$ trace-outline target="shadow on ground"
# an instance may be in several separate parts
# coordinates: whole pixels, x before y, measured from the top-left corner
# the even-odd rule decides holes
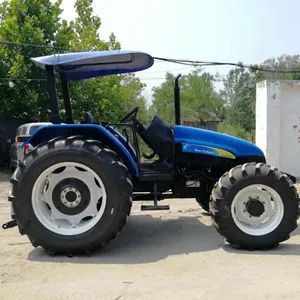
[[[12,174],[13,173],[6,168],[2,168],[1,164],[0,166],[0,182],[9,182],[10,178]]]
[[[290,238],[290,239],[280,244],[275,248],[264,251],[250,251],[237,249],[228,244],[224,244],[223,248],[225,252],[245,255],[252,255],[256,254],[263,255],[300,255],[300,244],[294,244],[292,243],[293,239],[293,237],[298,236],[300,236],[300,227],[298,223],[298,227],[291,233]]]
[[[174,219],[166,219],[156,218],[148,215],[140,216],[130,216],[127,224],[122,232],[102,250],[92,254],[90,257],[86,256],[75,256],[71,258],[64,256],[49,256],[42,248],[37,248],[29,253],[28,259],[32,261],[55,262],[88,263],[101,264],[131,264],[155,262],[172,255],[196,253],[214,250],[221,248],[224,244],[224,240],[216,231],[214,227],[205,225],[200,221],[203,217],[200,213],[199,216],[189,217],[184,216]]]

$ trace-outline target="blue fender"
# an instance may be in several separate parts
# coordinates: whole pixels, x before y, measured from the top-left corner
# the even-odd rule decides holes
[[[57,124],[53,125],[42,126],[35,130],[33,134],[26,140],[22,146],[28,143],[35,147],[41,143],[52,139],[58,136],[62,136],[66,137],[76,135],[80,135],[88,137],[97,140],[101,141],[108,146],[120,156],[124,163],[127,167],[131,175],[138,177],[138,168],[135,159],[131,154],[126,148],[123,143],[118,140],[114,135],[114,134],[102,126],[94,124]]]

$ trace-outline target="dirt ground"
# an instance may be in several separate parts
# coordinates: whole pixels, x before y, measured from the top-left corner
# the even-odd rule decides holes
[[[90,257],[76,256],[69,258],[64,256],[50,257],[40,248],[34,249],[28,241],[26,236],[20,236],[16,228],[5,230],[0,229],[0,299],[6,300],[47,299],[55,300],[62,299],[98,299],[124,300],[129,299],[216,299],[299,299],[300,295],[300,229],[296,229],[289,240],[273,250],[262,252],[251,252],[235,250],[227,244],[211,225],[210,217],[202,211],[194,200],[165,200],[171,207],[171,211],[146,213],[140,211],[140,203],[136,203],[126,226],[119,236],[104,249]],[[0,175],[0,223],[2,224],[10,219],[10,209],[7,199],[9,186],[8,175]]]

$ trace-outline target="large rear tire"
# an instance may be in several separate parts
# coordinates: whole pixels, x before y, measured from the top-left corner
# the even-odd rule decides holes
[[[68,254],[87,253],[102,247],[115,237],[116,237],[126,223],[127,217],[130,213],[132,202],[132,186],[127,169],[119,160],[117,154],[106,148],[99,141],[87,140],[81,137],[69,137],[68,139],[57,138],[35,148],[23,160],[15,171],[11,179],[12,187],[9,198],[12,203],[13,213],[12,217],[16,220],[21,234],[26,234],[34,247],[40,246],[52,253],[64,253]]]
[[[212,192],[210,202],[210,211],[213,222],[219,233],[226,238],[227,242],[238,248],[250,250],[265,250],[276,246],[290,237],[290,233],[296,229],[297,224],[299,201],[298,195],[292,181],[285,175],[276,169],[261,163],[247,163],[242,166],[238,166],[223,175],[215,185]]]

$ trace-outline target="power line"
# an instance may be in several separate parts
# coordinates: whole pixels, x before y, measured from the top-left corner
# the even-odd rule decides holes
[[[144,78],[140,77],[140,80],[158,80],[167,79],[164,77],[152,77]]]
[[[34,81],[47,81],[47,79],[45,78],[12,78],[6,77],[8,78],[3,77],[5,78],[0,78],[0,81],[29,81],[27,82]],[[152,80],[164,80],[167,78],[163,77],[149,77],[147,78],[139,77],[140,80],[145,80],[143,81]],[[213,80],[216,81],[224,81],[224,79],[219,79],[217,78]]]
[[[7,41],[0,41],[0,44],[12,46],[32,47],[36,48],[51,49],[56,49],[65,51],[69,51],[70,49],[59,47],[47,45],[30,44],[24,43],[19,43]]]
[[[210,66],[217,66],[225,65],[236,66],[242,68],[246,68],[258,71],[261,71],[273,73],[300,73],[300,70],[295,69],[286,70],[280,69],[276,69],[264,68],[251,65],[245,65],[241,63],[221,62],[200,61],[195,60],[195,61],[191,60],[179,59],[173,59],[165,58],[155,57],[153,58],[159,61],[162,61],[180,64],[183,65],[188,65],[197,67]]]
[[[0,80],[6,81],[4,80],[13,81],[47,81],[47,79],[45,78],[0,78]]]
[[[175,71],[186,70],[191,68],[194,66],[188,66],[190,67],[186,67],[180,68],[172,69],[157,71],[153,71],[147,72],[141,71],[140,73],[144,75],[150,74],[163,73],[171,72]]]
[[[0,80],[5,81],[47,81],[47,79],[45,78],[16,78],[2,77],[4,78],[0,78]],[[142,80],[150,80],[165,79],[164,77],[151,77],[147,78],[139,78]]]
[[[300,70],[294,69],[287,70],[281,69],[273,69],[260,67],[252,65],[245,65],[241,63],[224,62],[208,61],[189,60],[183,59],[177,59],[157,57],[153,57],[156,61],[161,62],[166,62],[179,64],[194,67],[217,66],[222,66],[226,65],[250,69],[257,71],[260,71],[272,73],[300,73]],[[65,51],[69,51],[71,50],[76,52],[85,50],[76,50],[48,45],[29,44],[25,43],[19,43],[7,41],[0,41],[0,44],[4,45],[13,46],[31,47],[40,48],[47,49],[45,48],[52,49],[57,49]]]

